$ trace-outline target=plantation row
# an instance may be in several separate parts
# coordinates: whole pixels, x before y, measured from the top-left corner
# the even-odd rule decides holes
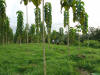
[[[0,29],[0,42],[1,44],[14,43],[12,42],[17,43],[21,43],[19,44],[23,43],[42,42],[42,41],[44,38],[46,43],[47,41],[50,45],[50,42],[58,43],[67,44],[74,42],[77,40],[81,41],[79,40],[81,39],[76,39],[82,35],[79,35],[80,32],[82,32],[84,36],[88,31],[88,15],[85,11],[84,4],[84,2],[80,0],[62,0],[60,1],[61,5],[62,6],[60,7],[65,9],[64,12],[64,27],[68,27],[68,31],[65,33],[63,28],[61,28],[60,27],[59,32],[54,31],[52,32],[51,33],[52,21],[52,6],[50,2],[46,2],[45,5],[43,2],[43,22],[41,19],[41,9],[39,7],[40,3],[41,5],[41,0],[36,0],[38,1],[33,0],[29,1],[30,0],[23,0],[20,2],[19,3],[25,2],[24,3],[24,4],[26,7],[26,25],[24,28],[23,15],[24,13],[20,10],[16,12],[17,14],[17,24],[16,33],[13,34],[13,32],[10,26],[10,22],[9,19],[6,14],[6,4],[4,0],[0,0],[1,1],[0,4],[0,8],[1,6],[0,11],[1,9],[0,14],[0,22],[1,20]],[[30,28],[28,22],[28,6],[27,6],[29,2],[32,2],[34,4],[36,8],[34,9],[35,13],[34,12],[35,16],[35,24],[32,24]],[[78,25],[74,26],[77,28],[74,28],[70,27],[69,22],[70,15],[68,14],[70,13],[69,10],[71,7],[73,10],[73,22],[78,22]],[[46,24],[46,26],[44,26],[44,21]]]

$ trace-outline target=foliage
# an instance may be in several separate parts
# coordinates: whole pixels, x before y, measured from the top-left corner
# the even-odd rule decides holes
[[[95,40],[100,41],[100,29],[99,28],[95,28],[91,27],[89,29],[88,36],[90,40]]]
[[[70,44],[75,44],[76,40],[75,37],[76,39],[76,29],[75,29],[72,27],[70,27],[69,31],[70,37],[69,35],[70,40]]]
[[[34,42],[35,40],[35,26],[36,28],[35,24],[32,24],[29,31],[30,42]]]
[[[23,31],[23,12],[21,11],[17,11],[16,14],[18,14],[17,19],[17,23],[16,36],[16,43],[18,40],[20,44],[22,40],[21,41],[22,37]]]
[[[48,35],[48,42],[50,45],[50,37],[51,31],[52,19],[52,15],[51,11],[52,11],[51,3],[47,2],[46,2],[44,7],[45,15],[45,20],[47,29]]]
[[[35,31],[39,31],[39,26],[41,22],[41,13],[40,8],[36,8],[35,11],[35,23],[37,27],[37,30]]]
[[[35,8],[35,19],[36,29],[36,33],[38,41],[39,43],[39,37],[40,39],[39,34],[39,30],[41,22],[41,13],[40,8]]]
[[[6,8],[5,10],[6,6],[5,0],[0,0],[0,20],[2,17],[3,21],[6,16]],[[2,21],[1,20],[1,22],[2,22]]]
[[[21,4],[22,2],[23,1],[24,3],[24,5],[28,5],[28,2],[31,0],[25,0],[21,0]]]
[[[37,7],[41,4],[41,0],[31,0],[33,4]]]
[[[100,48],[100,42],[93,40],[86,40],[83,42],[83,46],[88,46],[89,44],[89,47],[96,48]]]
[[[26,0],[21,0],[21,4],[22,2],[23,1],[24,3],[24,5],[26,5],[30,2],[31,2],[37,7],[41,4],[41,0]]]
[[[88,15],[85,11],[84,4],[84,2],[80,0],[61,0],[61,8],[63,8],[64,7],[66,11],[69,11],[70,8],[74,9],[73,10],[73,21],[76,22],[76,21],[80,23],[82,25],[82,29],[81,27],[83,34],[86,34],[87,33],[88,25]]]
[[[5,37],[6,43],[14,42],[13,41],[13,32],[10,26],[10,22],[8,17],[6,17],[5,22],[5,29],[4,27]]]
[[[51,3],[47,2],[46,2],[44,7],[45,9],[44,8],[45,12],[45,21],[47,25],[48,26],[46,27],[51,29],[52,19],[52,12],[51,14],[52,10]]]
[[[65,9],[64,14],[64,27],[66,27],[66,25],[69,25],[69,11],[66,11]]]
[[[51,40],[55,40],[56,42],[57,37],[57,33],[54,29],[53,32],[51,34]]]
[[[46,28],[43,24],[43,22],[41,22],[40,27],[40,41],[43,42],[43,26],[44,28],[44,36],[46,39]]]
[[[64,41],[63,43],[64,39],[64,30],[61,26],[59,29],[59,40],[60,44],[64,44]]]
[[[4,23],[2,29],[0,31],[1,32],[0,37],[0,45],[2,41],[3,39],[3,44],[7,44],[13,42],[13,32],[10,26],[9,19],[7,16],[4,21]]]
[[[61,37],[62,36],[64,35],[64,30],[61,26],[59,29],[59,33]]]
[[[26,37],[26,43],[30,42],[29,41],[29,39],[27,38],[29,38],[28,34],[29,30],[28,17],[28,7],[27,6],[30,0],[25,0],[21,0],[21,4],[22,2],[23,1],[25,6],[26,6],[26,29],[25,27],[26,31],[26,35],[27,39]]]
[[[4,43],[4,32],[5,34],[4,30],[5,24],[6,12],[6,5],[5,0],[0,0],[0,43],[1,41],[3,45]]]

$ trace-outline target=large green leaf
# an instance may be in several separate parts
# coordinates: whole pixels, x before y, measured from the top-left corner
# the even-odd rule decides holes
[[[31,0],[33,4],[37,7],[41,4],[41,0]]]
[[[0,0],[0,16],[2,19],[6,17],[6,4],[4,0]]]
[[[46,25],[48,29],[49,27],[51,31],[52,18],[52,13],[51,12],[52,10],[51,3],[47,2],[45,4],[45,8],[44,6],[45,10],[45,21],[47,25]]]

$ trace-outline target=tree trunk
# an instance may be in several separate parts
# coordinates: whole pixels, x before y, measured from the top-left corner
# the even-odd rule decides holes
[[[80,49],[80,33],[78,38],[79,42],[79,51]]]
[[[43,13],[42,17],[43,15],[42,19],[43,17],[42,21],[43,19],[43,58],[44,70],[44,75],[46,75],[46,61],[45,48],[45,43],[44,30],[45,29],[44,26],[45,28],[44,23],[44,0],[43,0],[42,4],[43,3],[42,5],[43,7],[42,6],[43,10],[42,11]]]
[[[67,43],[68,41],[67,45],[69,48],[69,28],[70,28],[68,24],[68,38]]]
[[[29,41],[28,40],[29,40],[28,37],[28,30],[27,32],[27,45]]]
[[[28,43],[28,39],[29,41],[28,36],[28,7],[26,4],[26,22],[27,22],[26,24],[27,26],[26,25],[27,30],[26,28],[27,34],[27,45]]]
[[[7,31],[6,34],[6,44],[8,44],[7,37]]]
[[[3,24],[3,32],[2,37],[3,35],[2,41],[3,47],[4,45],[4,22]]]
[[[70,21],[70,17],[68,17],[69,21],[68,19],[68,42],[67,40],[68,44],[67,42],[68,50],[68,55],[70,55],[70,50],[69,46],[70,44],[70,40],[69,36],[71,35],[69,35],[70,25],[69,26],[70,22],[69,19]],[[68,12],[68,16],[70,16],[69,13],[69,9]]]
[[[70,55],[70,51],[69,44],[70,46],[69,35],[69,28],[70,28],[68,24],[68,37],[67,42],[68,52],[68,56]]]
[[[48,48],[50,48],[50,28],[48,31]]]
[[[89,33],[87,34],[88,38],[88,48],[89,46]]]
[[[48,37],[48,46],[50,49],[50,37]]]
[[[4,33],[3,36],[2,43],[4,47]]]
[[[50,48],[50,38],[48,38],[48,48]]]
[[[37,26],[37,41],[39,44],[39,26]]]
[[[78,35],[79,44],[79,51],[80,49],[80,33],[81,31],[79,26],[78,33],[79,37]],[[80,25],[80,23],[77,24]]]
[[[20,40],[19,41],[21,46],[21,35],[20,37]]]

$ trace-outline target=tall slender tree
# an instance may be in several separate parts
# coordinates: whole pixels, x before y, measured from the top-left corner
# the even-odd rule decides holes
[[[7,34],[9,34],[7,37],[7,42],[8,44],[13,42],[13,31],[11,27],[10,26]]]
[[[60,41],[62,43],[64,39],[64,31],[63,27],[60,27],[59,29]]]
[[[63,27],[60,27],[59,30],[60,36],[63,36],[64,35],[64,31]]]
[[[8,44],[8,37],[9,27],[10,29],[9,24],[9,19],[10,18],[6,17],[5,22],[5,34],[6,40],[6,44]]]
[[[29,31],[30,42],[32,42],[33,43],[35,35],[35,24],[32,24]]]
[[[18,11],[16,12],[18,16],[17,17],[17,26],[16,33],[17,39],[19,42],[21,46],[22,37],[23,29],[23,12],[22,11]]]
[[[69,31],[70,37],[69,35],[70,40],[70,44],[75,44],[76,40],[75,38],[76,36],[76,29],[74,27],[70,27]]]
[[[44,68],[43,66],[44,70],[44,75],[47,75],[46,70],[46,59],[45,46],[45,32],[44,19],[44,14],[45,16],[44,11],[44,0],[42,0],[42,14],[43,12],[42,16],[43,20],[42,18],[43,26],[43,60]]]
[[[40,34],[39,30],[41,22],[41,13],[40,8],[36,8],[35,11],[35,18],[36,30],[37,42],[39,42],[39,37],[40,39],[39,34]]]
[[[29,40],[28,37],[29,28],[28,19],[28,6],[29,0],[25,0],[21,0],[21,4],[22,2],[23,1],[25,6],[26,6],[26,26],[27,38],[27,45]]]
[[[70,29],[69,22],[69,9],[67,12],[65,9],[64,14],[64,27],[66,27],[67,25],[68,29],[68,33],[67,34],[68,38],[67,42],[68,48],[69,46],[69,27]]]
[[[6,5],[5,0],[0,0],[0,37],[2,40],[1,39],[3,46],[4,44],[4,32],[5,34],[4,30],[4,26],[6,15]]]
[[[45,5],[44,9],[45,7],[44,11],[45,9],[45,21],[47,25],[46,25],[48,34],[48,38],[49,48],[50,46],[50,37],[51,31],[52,19],[52,15],[51,11],[52,11],[51,3],[50,2],[46,2]]]
[[[81,25],[77,25],[76,27],[78,28],[76,29],[78,33],[78,37],[79,43],[79,51],[80,49],[80,35],[81,29]]]
[[[45,27],[44,29],[45,25],[44,27],[44,0],[36,0],[31,0],[32,2],[36,7],[37,10],[38,8],[41,3],[41,1],[42,1],[42,7],[43,5],[42,9],[43,17],[42,15],[43,20],[42,18],[43,22],[42,20],[43,24],[43,56],[44,68],[44,75],[46,75],[46,61],[45,48],[45,42],[44,31]]]
[[[37,28],[36,28],[38,43],[39,41],[39,28],[41,21],[41,12],[39,6],[41,4],[41,0],[28,0],[31,2],[35,5],[36,9],[35,7],[35,23]]]
[[[43,24],[43,22],[41,22],[40,27],[40,32],[41,40],[43,40],[43,26],[44,28],[44,36],[46,36],[46,32],[45,27]]]

